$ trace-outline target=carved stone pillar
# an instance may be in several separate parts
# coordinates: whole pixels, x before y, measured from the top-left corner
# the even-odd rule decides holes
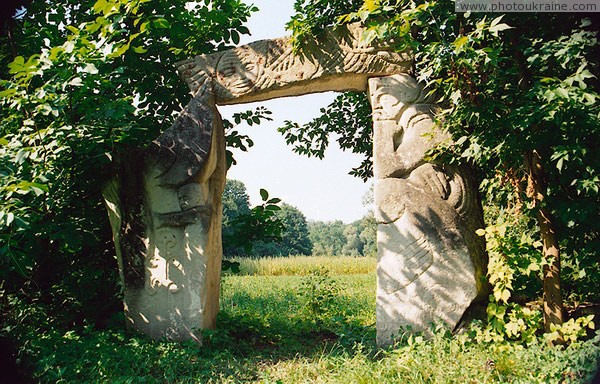
[[[196,329],[214,328],[219,305],[219,288],[222,251],[221,236],[221,195],[224,189],[226,168],[224,132],[212,95],[203,89],[188,105],[173,125],[149,146],[137,159],[120,167],[120,174],[105,189],[104,194],[113,232],[124,290],[124,309],[129,326],[156,339],[184,340],[191,339],[200,342]]]
[[[434,323],[443,323],[452,329],[456,327],[473,302],[486,297],[484,278],[487,261],[483,239],[475,235],[475,231],[484,226],[475,182],[468,170],[451,168],[442,164],[432,164],[424,160],[426,151],[442,141],[450,139],[436,128],[434,121],[435,106],[426,101],[421,86],[410,76],[401,74],[369,79],[369,91],[373,110],[374,134],[375,217],[378,223],[377,306],[377,341],[379,345],[389,344],[402,330],[425,331]]]

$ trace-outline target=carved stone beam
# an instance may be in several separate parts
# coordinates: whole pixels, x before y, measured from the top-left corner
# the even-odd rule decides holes
[[[361,44],[360,38],[364,30],[357,23],[331,31],[326,31],[323,36],[300,54],[294,54],[289,38],[283,38],[259,41],[225,51],[196,57],[177,64],[178,71],[194,95],[206,84],[212,81],[217,105],[223,105],[260,101],[278,97],[293,96],[328,91],[366,91],[368,78],[410,72],[412,61],[412,52],[395,52],[391,44],[383,43],[366,46]]]

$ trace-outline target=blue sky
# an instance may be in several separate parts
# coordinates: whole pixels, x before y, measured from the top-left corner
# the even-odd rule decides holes
[[[235,157],[238,163],[229,170],[227,178],[241,180],[246,186],[253,205],[261,202],[259,191],[262,187],[270,192],[271,197],[277,197],[301,210],[309,220],[329,221],[338,219],[348,223],[360,218],[368,211],[362,204],[362,197],[368,190],[370,184],[349,175],[349,170],[360,163],[362,157],[346,152],[342,152],[335,142],[331,143],[324,160],[309,158],[295,154],[276,130],[287,120],[304,123],[319,115],[319,110],[329,104],[336,95],[330,92],[296,97],[275,99],[263,102],[231,106],[218,107],[224,118],[230,117],[233,113],[262,105],[272,111],[273,121],[250,127],[240,126],[240,132],[249,135],[255,144],[248,152],[235,151]],[[285,25],[293,13],[293,0],[256,0],[252,2],[261,10],[254,14],[247,25],[253,36],[243,36],[241,44],[258,40],[284,36],[289,34],[285,29]]]

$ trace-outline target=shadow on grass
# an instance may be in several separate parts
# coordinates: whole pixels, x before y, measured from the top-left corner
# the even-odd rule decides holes
[[[375,330],[373,326],[366,326],[343,313],[317,319],[306,318],[300,310],[300,302],[292,303],[297,312],[281,311],[265,314],[264,297],[255,298],[243,295],[244,310],[222,310],[218,318],[218,330],[203,330],[203,345],[199,347],[191,342],[154,341],[141,335],[125,331],[124,319],[120,313],[106,329],[99,329],[89,326],[76,330],[54,328],[46,329],[40,334],[40,329],[33,324],[20,337],[19,344],[27,346],[27,350],[22,350],[26,363],[24,367],[36,382],[119,382],[126,383],[238,381],[255,381],[265,377],[265,371],[268,367],[284,361],[300,358],[315,359],[322,355],[351,354],[356,344],[363,343],[367,350],[374,350]],[[273,294],[268,296],[270,303],[280,308],[290,304],[290,296]],[[340,296],[337,305],[342,309],[349,305],[350,298]],[[262,308],[262,311],[250,311],[249,308]]]
[[[262,368],[284,361],[300,358],[315,359],[324,354],[331,356],[338,354],[352,354],[356,345],[370,339],[371,343],[367,348],[375,351],[375,329],[371,326],[365,326],[356,321],[346,321],[339,316],[322,322],[307,320],[289,319],[271,319],[267,322],[262,318],[241,314],[232,314],[223,311],[219,316],[219,329],[212,331],[203,331],[204,344],[198,353],[204,358],[214,363],[211,377],[219,377],[226,372],[229,378],[232,373],[236,379],[247,380],[257,380],[263,376]],[[237,372],[230,369],[232,359],[242,364]]]
[[[272,372],[289,363],[284,374],[304,365],[310,370],[326,374],[332,367],[320,365],[324,359],[333,362],[339,376],[346,375],[348,366],[356,368],[355,356],[360,362],[356,374],[371,374],[383,375],[389,379],[380,382],[412,382],[398,381],[398,377],[429,377],[447,382],[457,382],[467,374],[475,383],[485,375],[492,382],[524,381],[556,382],[567,373],[577,378],[591,377],[596,366],[600,333],[594,340],[567,350],[551,349],[544,344],[527,347],[504,345],[508,350],[492,348],[474,341],[464,344],[450,336],[449,332],[436,332],[431,342],[421,341],[407,344],[383,354],[375,354],[375,328],[356,320],[352,311],[344,314],[344,308],[356,308],[350,296],[340,296],[336,302],[340,312],[318,322],[302,315],[301,311],[280,312],[273,314],[257,311],[251,313],[248,309],[262,304],[244,296],[245,308],[222,311],[219,317],[219,330],[203,332],[203,345],[199,347],[191,342],[154,341],[142,336],[125,331],[122,314],[105,329],[96,329],[90,326],[69,330],[55,326],[40,326],[40,321],[22,322],[13,330],[18,342],[21,357],[26,358],[25,368],[35,382],[49,383],[66,382],[154,383],[265,382],[278,375]],[[290,301],[280,295],[281,304],[274,296],[272,303],[289,305]],[[494,370],[484,370],[488,361],[494,362]]]

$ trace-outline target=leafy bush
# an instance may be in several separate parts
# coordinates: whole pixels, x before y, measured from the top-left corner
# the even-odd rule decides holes
[[[543,245],[538,241],[534,241],[531,229],[523,222],[525,218],[517,212],[506,211],[495,218],[497,224],[477,231],[478,235],[486,237],[486,246],[489,256],[489,261],[487,273],[493,290],[487,310],[487,326],[481,329],[477,337],[481,342],[496,342],[501,343],[506,340],[516,341],[526,344],[537,342],[537,335],[543,332],[542,315],[539,307],[526,302],[536,300],[536,291],[530,287],[539,286],[542,280],[541,272],[546,261],[542,257],[540,249]],[[570,319],[561,325],[550,324],[550,331],[544,335],[548,342],[565,341],[571,343],[587,336],[587,330],[594,330],[593,314],[575,319]],[[510,299],[516,291],[524,296],[515,298],[521,302]]]
[[[102,187],[129,154],[143,148],[171,123],[176,113],[189,99],[189,91],[174,71],[174,63],[197,54],[223,48],[248,30],[242,25],[256,8],[234,1],[220,1],[219,10],[200,3],[187,7],[187,1],[99,0],[85,1],[55,0],[38,2],[25,2],[19,16],[0,28],[0,130],[0,276],[8,293],[21,292],[21,298],[43,303],[50,317],[60,317],[63,323],[81,323],[85,317],[90,321],[99,321],[117,308],[118,277],[111,232],[101,194]],[[245,116],[254,121],[256,113]],[[157,85],[164,91],[157,93]]]

